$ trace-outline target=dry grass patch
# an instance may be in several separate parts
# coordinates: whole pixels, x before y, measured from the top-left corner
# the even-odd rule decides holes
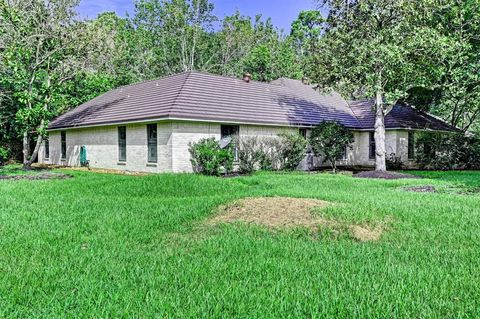
[[[346,229],[351,237],[359,241],[378,241],[381,237],[383,233],[383,227],[371,228],[365,225],[357,225],[347,224],[334,220],[326,219],[314,214],[315,210],[321,209],[332,204],[326,201],[311,199],[292,198],[286,197],[261,197],[259,198],[247,198],[219,207],[217,215],[208,221],[209,224],[214,225],[238,222],[263,226],[273,229],[289,229],[301,227],[316,231],[320,228],[326,228],[334,230],[335,233],[340,229]]]
[[[225,223],[241,222],[266,226],[272,228],[285,228],[300,227],[315,228],[319,223],[323,223],[324,220],[312,214],[312,210],[322,208],[328,205],[328,202],[311,199],[303,199],[283,197],[263,197],[259,198],[248,198],[237,201],[228,205],[219,207],[219,214],[210,221],[214,224]]]

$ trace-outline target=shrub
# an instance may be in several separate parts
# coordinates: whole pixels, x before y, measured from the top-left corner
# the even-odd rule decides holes
[[[467,136],[462,133],[452,133],[448,134],[436,133],[424,133],[418,136],[416,143],[416,160],[420,167],[424,169],[446,170],[459,169],[480,169],[480,138],[475,136]]]
[[[9,150],[7,148],[1,147],[0,148],[0,166],[3,166],[5,163],[9,158]]]
[[[268,170],[293,170],[297,168],[305,153],[306,145],[306,141],[300,134],[286,133],[282,133],[275,137],[244,137],[240,138],[238,143],[239,147],[239,171],[243,173],[251,173],[257,169]]]
[[[281,143],[281,149],[282,161],[281,168],[287,170],[295,170],[305,156],[305,151],[307,146],[307,142],[304,137],[297,133],[281,133],[279,135]]]
[[[253,172],[260,167],[260,163],[262,159],[263,153],[262,155],[261,141],[258,137],[254,136],[255,137],[245,137],[239,138],[237,142],[238,148],[239,173],[248,174]]]
[[[400,170],[402,169],[404,165],[401,159],[401,157],[396,156],[396,153],[391,153],[388,157],[387,155],[386,162],[387,170]]]
[[[280,139],[277,137],[263,137],[260,141],[260,169],[269,171],[280,170],[282,169],[282,147]]]
[[[228,147],[222,149],[217,141],[213,138],[206,138],[208,139],[203,139],[196,143],[189,143],[189,151],[191,155],[191,161],[193,169],[196,173],[201,173],[205,175],[218,176],[223,172],[227,174],[233,169],[234,153],[232,144]]]
[[[328,160],[335,174],[336,170],[336,162],[343,154],[346,147],[350,147],[354,139],[353,133],[339,123],[326,121],[327,122],[323,122],[313,129],[309,141],[315,156],[320,157],[324,156],[324,162]]]

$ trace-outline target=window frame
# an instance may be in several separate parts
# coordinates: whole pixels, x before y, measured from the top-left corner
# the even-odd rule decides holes
[[[127,130],[126,126],[118,126],[117,129],[118,135],[117,133],[118,141],[118,161],[124,164],[127,160]],[[124,135],[124,138],[122,138],[122,135]]]
[[[299,129],[299,133],[306,141],[307,137],[307,129],[305,128],[301,128]]]
[[[222,124],[220,130],[221,140],[228,137],[231,137],[234,144],[234,161],[237,162],[239,161],[238,148],[237,144],[236,143],[236,138],[238,138],[240,134],[240,126],[238,125]],[[228,128],[230,132],[226,133],[227,129]]]
[[[61,158],[62,160],[66,160],[67,156],[67,152],[66,137],[66,131],[61,131]]]
[[[50,155],[49,137],[49,135],[47,134],[44,140],[44,157],[45,159],[49,159]]]
[[[411,131],[408,132],[407,145],[407,156],[408,160],[414,160],[415,156],[415,132]]]
[[[153,123],[151,124],[147,124],[147,162],[150,163],[158,163],[158,127],[157,123]],[[151,155],[151,147],[154,147],[154,155],[152,158]],[[155,132],[155,135],[152,139],[151,133],[153,128]]]
[[[347,146],[346,143],[343,147],[343,152],[341,157],[340,160],[347,160]]]
[[[369,132],[369,159],[372,160],[376,159],[376,149],[375,136],[375,132]]]

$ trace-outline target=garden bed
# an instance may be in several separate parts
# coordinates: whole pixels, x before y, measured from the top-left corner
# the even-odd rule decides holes
[[[11,175],[0,175],[0,180],[40,180],[59,179],[68,179],[73,177],[72,175],[60,173],[41,173],[39,174],[33,174]]]
[[[421,177],[414,175],[402,173],[387,171],[366,171],[364,172],[358,173],[353,175],[353,177],[358,178],[380,179],[394,180],[399,179],[421,179]]]

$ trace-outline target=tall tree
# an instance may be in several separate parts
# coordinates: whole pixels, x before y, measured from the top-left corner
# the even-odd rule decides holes
[[[212,55],[209,50],[211,34],[213,30],[213,23],[218,20],[213,13],[213,4],[208,0],[137,0],[135,4],[135,16],[133,20],[143,42],[144,48],[152,53],[152,60],[156,77],[163,75],[193,70],[202,70],[212,63]]]
[[[296,50],[297,55],[305,75],[310,76],[309,72],[314,69],[315,60],[311,53],[316,51],[319,42],[323,33],[324,24],[324,20],[320,12],[316,10],[312,10],[308,11],[302,11],[296,20],[291,25],[290,41]]]
[[[328,6],[330,10],[326,23],[326,30],[316,54],[316,80],[322,87],[333,87],[348,96],[375,98],[375,120],[376,170],[382,171],[386,170],[385,126],[384,121],[386,111],[399,99],[405,97],[410,87],[430,87],[437,81],[441,72],[435,66],[438,61],[435,60],[436,41],[435,34],[430,28],[416,23],[418,16],[416,12],[415,1],[401,0],[325,0],[320,3]]]
[[[438,68],[443,70],[443,75],[435,87],[426,89],[415,88],[411,90],[409,98],[415,104],[442,117],[451,124],[466,131],[477,126],[480,118],[480,0],[433,0],[428,6],[426,1],[416,2],[417,11],[422,13],[421,18],[424,23],[434,29],[437,34],[441,45],[435,55],[439,61]]]
[[[2,27],[2,39],[5,49],[2,55],[3,68],[0,77],[4,90],[9,92],[10,102],[17,107],[15,111],[17,129],[23,140],[23,164],[27,168],[35,161],[45,130],[49,118],[57,114],[57,108],[63,104],[64,97],[62,93],[63,87],[68,82],[73,79],[82,62],[76,54],[82,50],[85,44],[81,40],[83,25],[75,20],[75,7],[79,2],[75,0],[56,1],[34,0],[30,1],[10,0],[1,0],[0,5],[0,23]],[[30,141],[33,137],[37,139],[32,153],[30,149]]]

